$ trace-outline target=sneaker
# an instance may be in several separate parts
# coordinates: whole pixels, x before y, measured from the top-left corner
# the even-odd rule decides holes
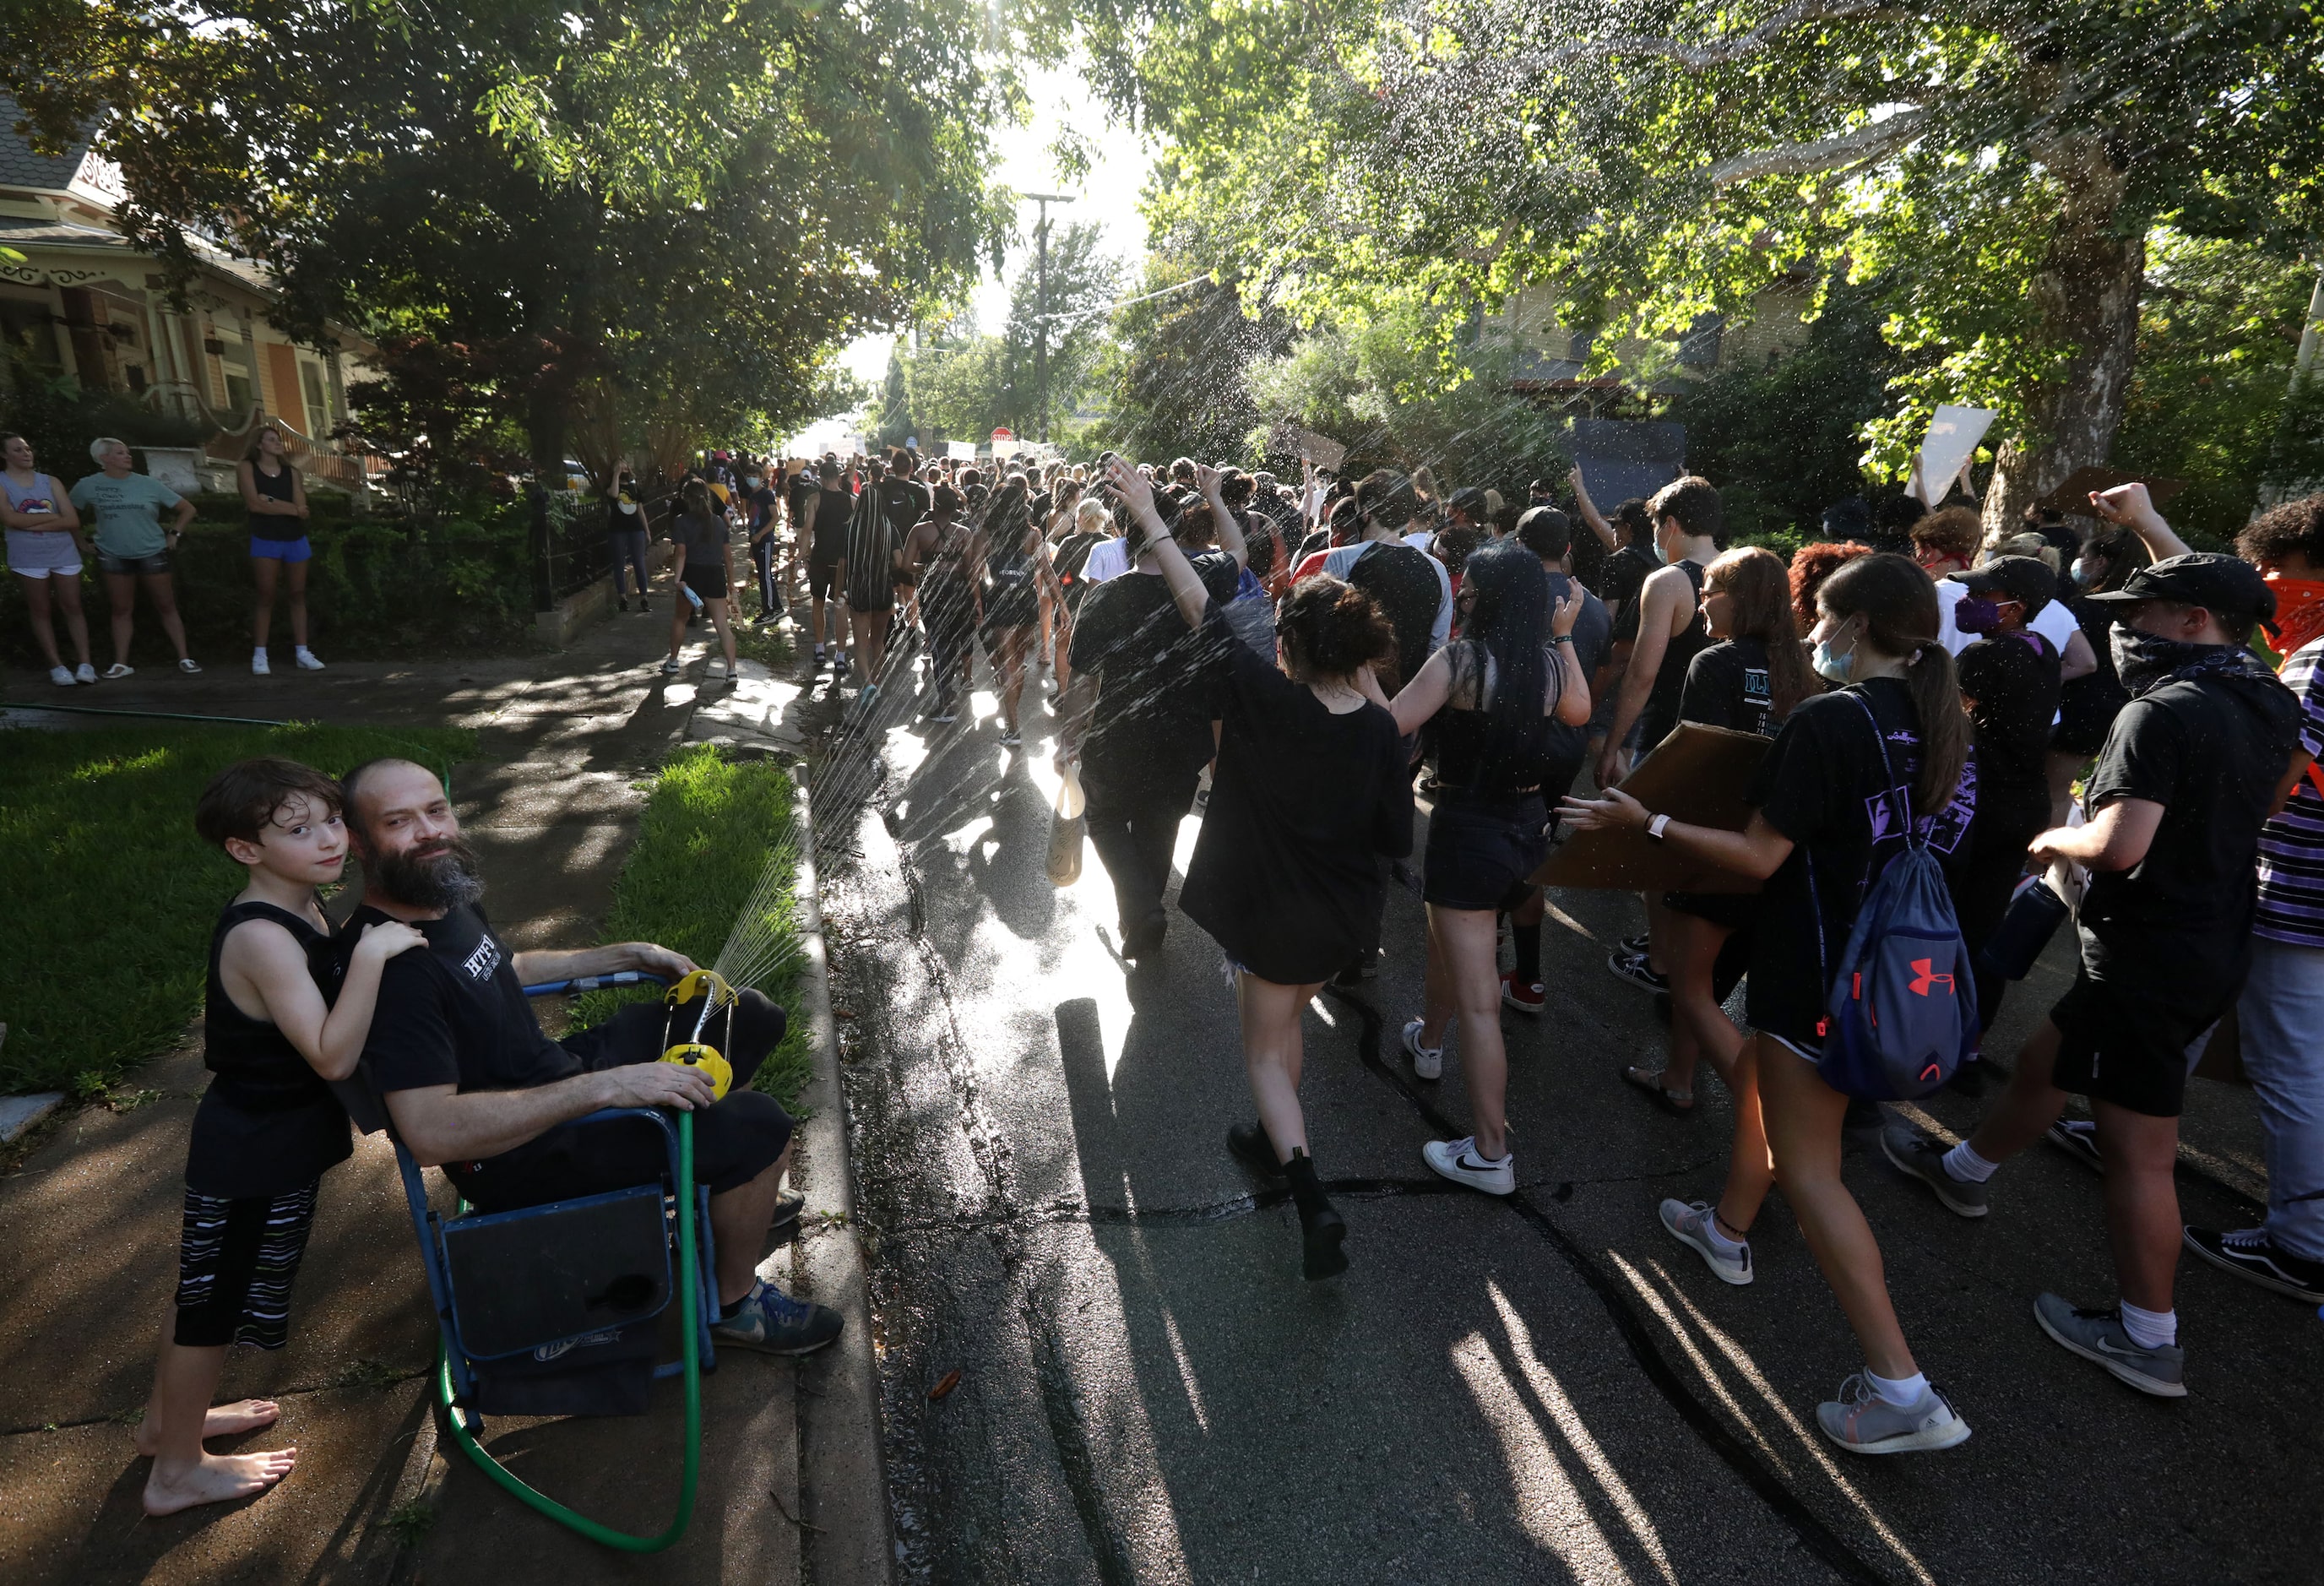
[[[631,610],[627,597],[620,597],[618,601],[619,611],[625,613]]]
[[[254,652],[251,669],[254,676],[271,676],[271,666],[266,651],[257,650]]]
[[[1932,1385],[1914,1406],[1899,1407],[1882,1400],[1864,1373],[1855,1373],[1843,1382],[1837,1401],[1819,1405],[1816,1417],[1823,1434],[1843,1448],[1863,1455],[1941,1450],[1955,1446],[1967,1439],[1971,1431],[1944,1396]]]
[[[1254,1123],[1231,1125],[1227,1132],[1228,1148],[1236,1160],[1259,1176],[1271,1182],[1284,1179],[1286,1173],[1261,1124]]]
[[[2105,1172],[2105,1163],[2097,1140],[2094,1120],[2061,1118],[2050,1126],[2043,1135],[2045,1141],[2098,1173]]]
[[[803,1196],[787,1192],[779,1194],[770,1220],[770,1230],[784,1228],[796,1223],[803,1212],[805,1203]]]
[[[1432,1140],[1425,1143],[1421,1151],[1427,1165],[1440,1176],[1487,1194],[1504,1196],[1513,1194],[1516,1187],[1513,1153],[1505,1155],[1496,1163],[1480,1157],[1471,1137],[1450,1142]]]
[[[1545,985],[1538,982],[1520,985],[1516,972],[1512,971],[1501,975],[1502,987],[1501,1000],[1504,1006],[1530,1016],[1539,1016],[1545,1004]]]
[[[2293,1255],[2274,1245],[2264,1227],[2255,1227],[2223,1232],[2187,1226],[2182,1231],[2183,1242],[2190,1250],[2211,1263],[2255,1285],[2312,1305],[2324,1305],[2324,1263]]]
[[[1711,1205],[1704,1202],[1683,1203],[1675,1199],[1664,1199],[1658,1209],[1661,1222],[1674,1237],[1695,1250],[1713,1274],[1730,1286],[1748,1286],[1754,1280],[1748,1240],[1739,1241],[1740,1249],[1731,1255],[1721,1249],[1711,1237],[1715,1213]]]
[[[183,675],[199,675],[202,670],[201,665],[189,657],[183,657],[178,661],[177,668]]]
[[[301,670],[317,671],[325,669],[325,664],[308,649],[302,646],[297,648],[294,653],[294,659],[297,668]]]
[[[676,675],[683,670],[683,662],[678,657],[670,657],[661,663],[660,671],[667,675]]]
[[[931,718],[933,723],[939,725],[948,725],[956,723],[958,719],[957,705],[948,703],[939,706]]]
[[[818,667],[822,665],[825,659],[825,650],[823,644],[818,643],[814,646],[813,656],[814,662]]]
[[[780,1355],[805,1355],[827,1345],[837,1338],[844,1326],[840,1314],[815,1304],[792,1299],[769,1283],[759,1281],[734,1316],[714,1321],[710,1330],[715,1342]]]
[[[1650,933],[1642,933],[1620,939],[1617,946],[1623,954],[1630,956],[1643,956],[1648,953],[1650,945]]]
[[[98,681],[97,674],[91,663],[85,661],[77,666],[72,674],[75,682],[85,685],[93,685]]]
[[[2056,1295],[2044,1292],[2034,1302],[2035,1319],[2045,1333],[2061,1347],[2096,1363],[2123,1381],[2152,1396],[2172,1397],[2187,1397],[2183,1379],[2183,1350],[2176,1345],[2148,1349],[2135,1343],[2125,1329],[2118,1308],[2091,1309],[2077,1307]]]
[[[1424,1019],[1415,1018],[1404,1027],[1402,1037],[1404,1049],[1409,1057],[1416,1078],[1434,1081],[1442,1077],[1443,1047],[1426,1047],[1420,1045],[1418,1037],[1424,1025]]]
[[[1967,1183],[1955,1178],[1944,1168],[1943,1158],[1949,1148],[1908,1124],[1895,1121],[1883,1130],[1880,1139],[1883,1152],[1898,1170],[1924,1183],[1948,1209],[1965,1218],[1983,1218],[1988,1212],[1988,1185]]]
[[[879,692],[879,687],[876,683],[867,685],[859,694],[855,702],[855,709],[859,721],[868,719],[872,713]]]
[[[1011,727],[1003,729],[1001,738],[1001,746],[1008,749],[1014,749],[1022,745],[1021,734],[1018,729]]]
[[[1645,953],[1628,954],[1618,950],[1609,954],[1606,966],[1616,977],[1641,989],[1656,993],[1666,993],[1668,990],[1667,977],[1652,970]]]
[[[64,687],[70,687],[76,686],[76,678],[74,672],[61,665],[50,668],[49,675],[53,685]]]
[[[652,609],[649,601],[641,596],[638,610],[642,613],[650,613]]]

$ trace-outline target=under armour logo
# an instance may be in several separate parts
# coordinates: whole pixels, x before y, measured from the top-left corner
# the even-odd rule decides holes
[[[1910,983],[1910,989],[1915,995],[1926,998],[1932,985],[1941,982],[1949,995],[1956,994],[1954,977],[1949,973],[1940,973],[1932,972],[1932,960],[1925,959],[1912,961],[1910,967],[1915,972],[1915,977]]]

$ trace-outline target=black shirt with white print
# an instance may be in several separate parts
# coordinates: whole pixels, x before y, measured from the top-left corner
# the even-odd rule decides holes
[[[1918,715],[1904,682],[1879,677],[1804,701],[1791,712],[1745,798],[1796,846],[1766,885],[1749,967],[1747,1016],[1750,1026],[1796,1046],[1814,1050],[1828,991],[1828,969],[1841,957],[1866,890],[1906,844],[1899,812],[1910,809],[1921,757]],[[1951,802],[1932,817],[1912,817],[1948,871],[1960,857],[1975,804],[1974,773],[1966,765]],[[1886,745],[1886,768],[1867,705]]]
[[[1688,666],[1678,711],[1678,720],[1771,736],[1772,693],[1765,641],[1748,637],[1719,641],[1697,653]]]
[[[581,1071],[579,1061],[543,1033],[512,967],[511,954],[475,904],[452,908],[442,919],[412,922],[427,939],[426,950],[403,953],[386,961],[363,1058],[382,1092],[452,1085],[463,1091],[530,1089],[558,1081]],[[351,940],[365,925],[390,917],[367,905],[358,909],[346,930]]]

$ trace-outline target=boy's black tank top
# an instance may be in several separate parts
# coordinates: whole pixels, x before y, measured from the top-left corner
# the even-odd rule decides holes
[[[254,918],[273,921],[291,932],[327,1003],[335,1001],[344,969],[337,941],[297,914],[263,902],[235,902],[222,912],[211,943],[205,1004],[205,1064],[216,1076],[196,1111],[186,1180],[198,1194],[232,1198],[271,1196],[299,1189],[351,1154],[348,1120],[335,1093],[276,1025],[250,1017],[235,1005],[223,985],[219,964],[226,935]]]
[[[1705,630],[1702,615],[1702,598],[1706,568],[1690,559],[1673,564],[1686,572],[1693,590],[1693,606],[1687,624],[1669,638],[1641,716],[1655,736],[1640,743],[1641,752],[1651,749],[1677,722],[1687,671],[1694,657],[1715,642]]]

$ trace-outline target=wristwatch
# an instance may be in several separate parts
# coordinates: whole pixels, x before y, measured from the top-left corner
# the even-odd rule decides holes
[[[1650,839],[1660,841],[1664,839],[1673,818],[1667,814],[1655,814],[1651,816],[1646,825],[1646,831]]]

